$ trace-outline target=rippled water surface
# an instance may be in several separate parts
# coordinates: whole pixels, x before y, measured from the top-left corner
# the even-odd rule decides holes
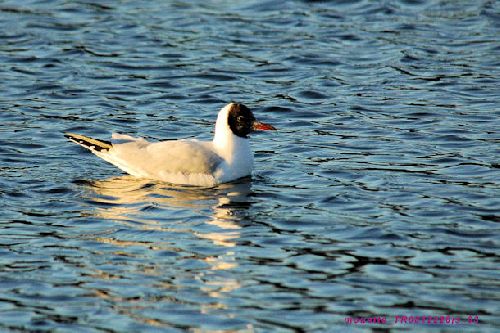
[[[500,1],[399,0],[271,1],[126,1],[13,0],[0,3],[0,330],[20,332],[351,332],[442,331],[497,332],[500,328],[499,224],[500,220],[500,106]],[[232,99],[249,105],[260,119],[278,127],[280,131],[255,135],[251,141],[257,158],[254,177],[208,189],[176,186],[125,176],[119,170],[65,140],[62,133],[69,131],[106,139],[115,131],[154,140],[193,137],[210,140],[217,111]],[[460,325],[422,325],[394,323],[395,315],[447,315],[461,318]],[[387,324],[346,324],[348,318],[386,316]],[[479,323],[468,324],[468,315],[477,316]]]

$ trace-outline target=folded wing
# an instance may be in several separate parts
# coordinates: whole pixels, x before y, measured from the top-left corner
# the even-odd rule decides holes
[[[144,177],[164,178],[169,175],[182,174],[180,175],[201,174],[212,175],[223,159],[212,150],[209,143],[192,140],[175,140],[150,143],[143,139],[123,143],[113,144],[113,148],[103,154],[96,154],[99,156],[129,173],[137,176]]]

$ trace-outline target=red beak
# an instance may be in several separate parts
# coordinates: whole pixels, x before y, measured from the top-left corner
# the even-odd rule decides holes
[[[257,121],[254,121],[253,124],[252,129],[255,130],[276,130],[276,128],[271,125],[261,122]]]

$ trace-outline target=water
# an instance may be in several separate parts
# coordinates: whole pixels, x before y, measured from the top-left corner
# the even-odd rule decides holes
[[[500,330],[498,253],[500,212],[499,169],[500,4],[495,1],[402,0],[398,1],[120,1],[14,0],[0,2],[0,330],[18,332],[395,332],[399,331],[492,332]],[[65,140],[62,134],[66,130],[105,139],[117,131],[154,140],[191,137],[210,139],[217,111],[231,99],[246,103],[258,117],[281,130],[252,137],[257,166],[253,177],[207,190],[134,179]],[[447,315],[461,318],[460,324],[436,326],[394,323],[395,315]],[[387,324],[346,324],[346,318],[386,316]],[[468,324],[467,316],[478,316],[479,324]]]

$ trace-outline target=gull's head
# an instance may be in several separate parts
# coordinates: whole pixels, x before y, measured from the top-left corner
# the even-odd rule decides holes
[[[248,138],[248,134],[257,130],[277,130],[273,126],[256,120],[251,110],[243,104],[239,103],[229,103],[219,112],[216,127],[223,126],[231,131],[235,135],[242,138]]]

